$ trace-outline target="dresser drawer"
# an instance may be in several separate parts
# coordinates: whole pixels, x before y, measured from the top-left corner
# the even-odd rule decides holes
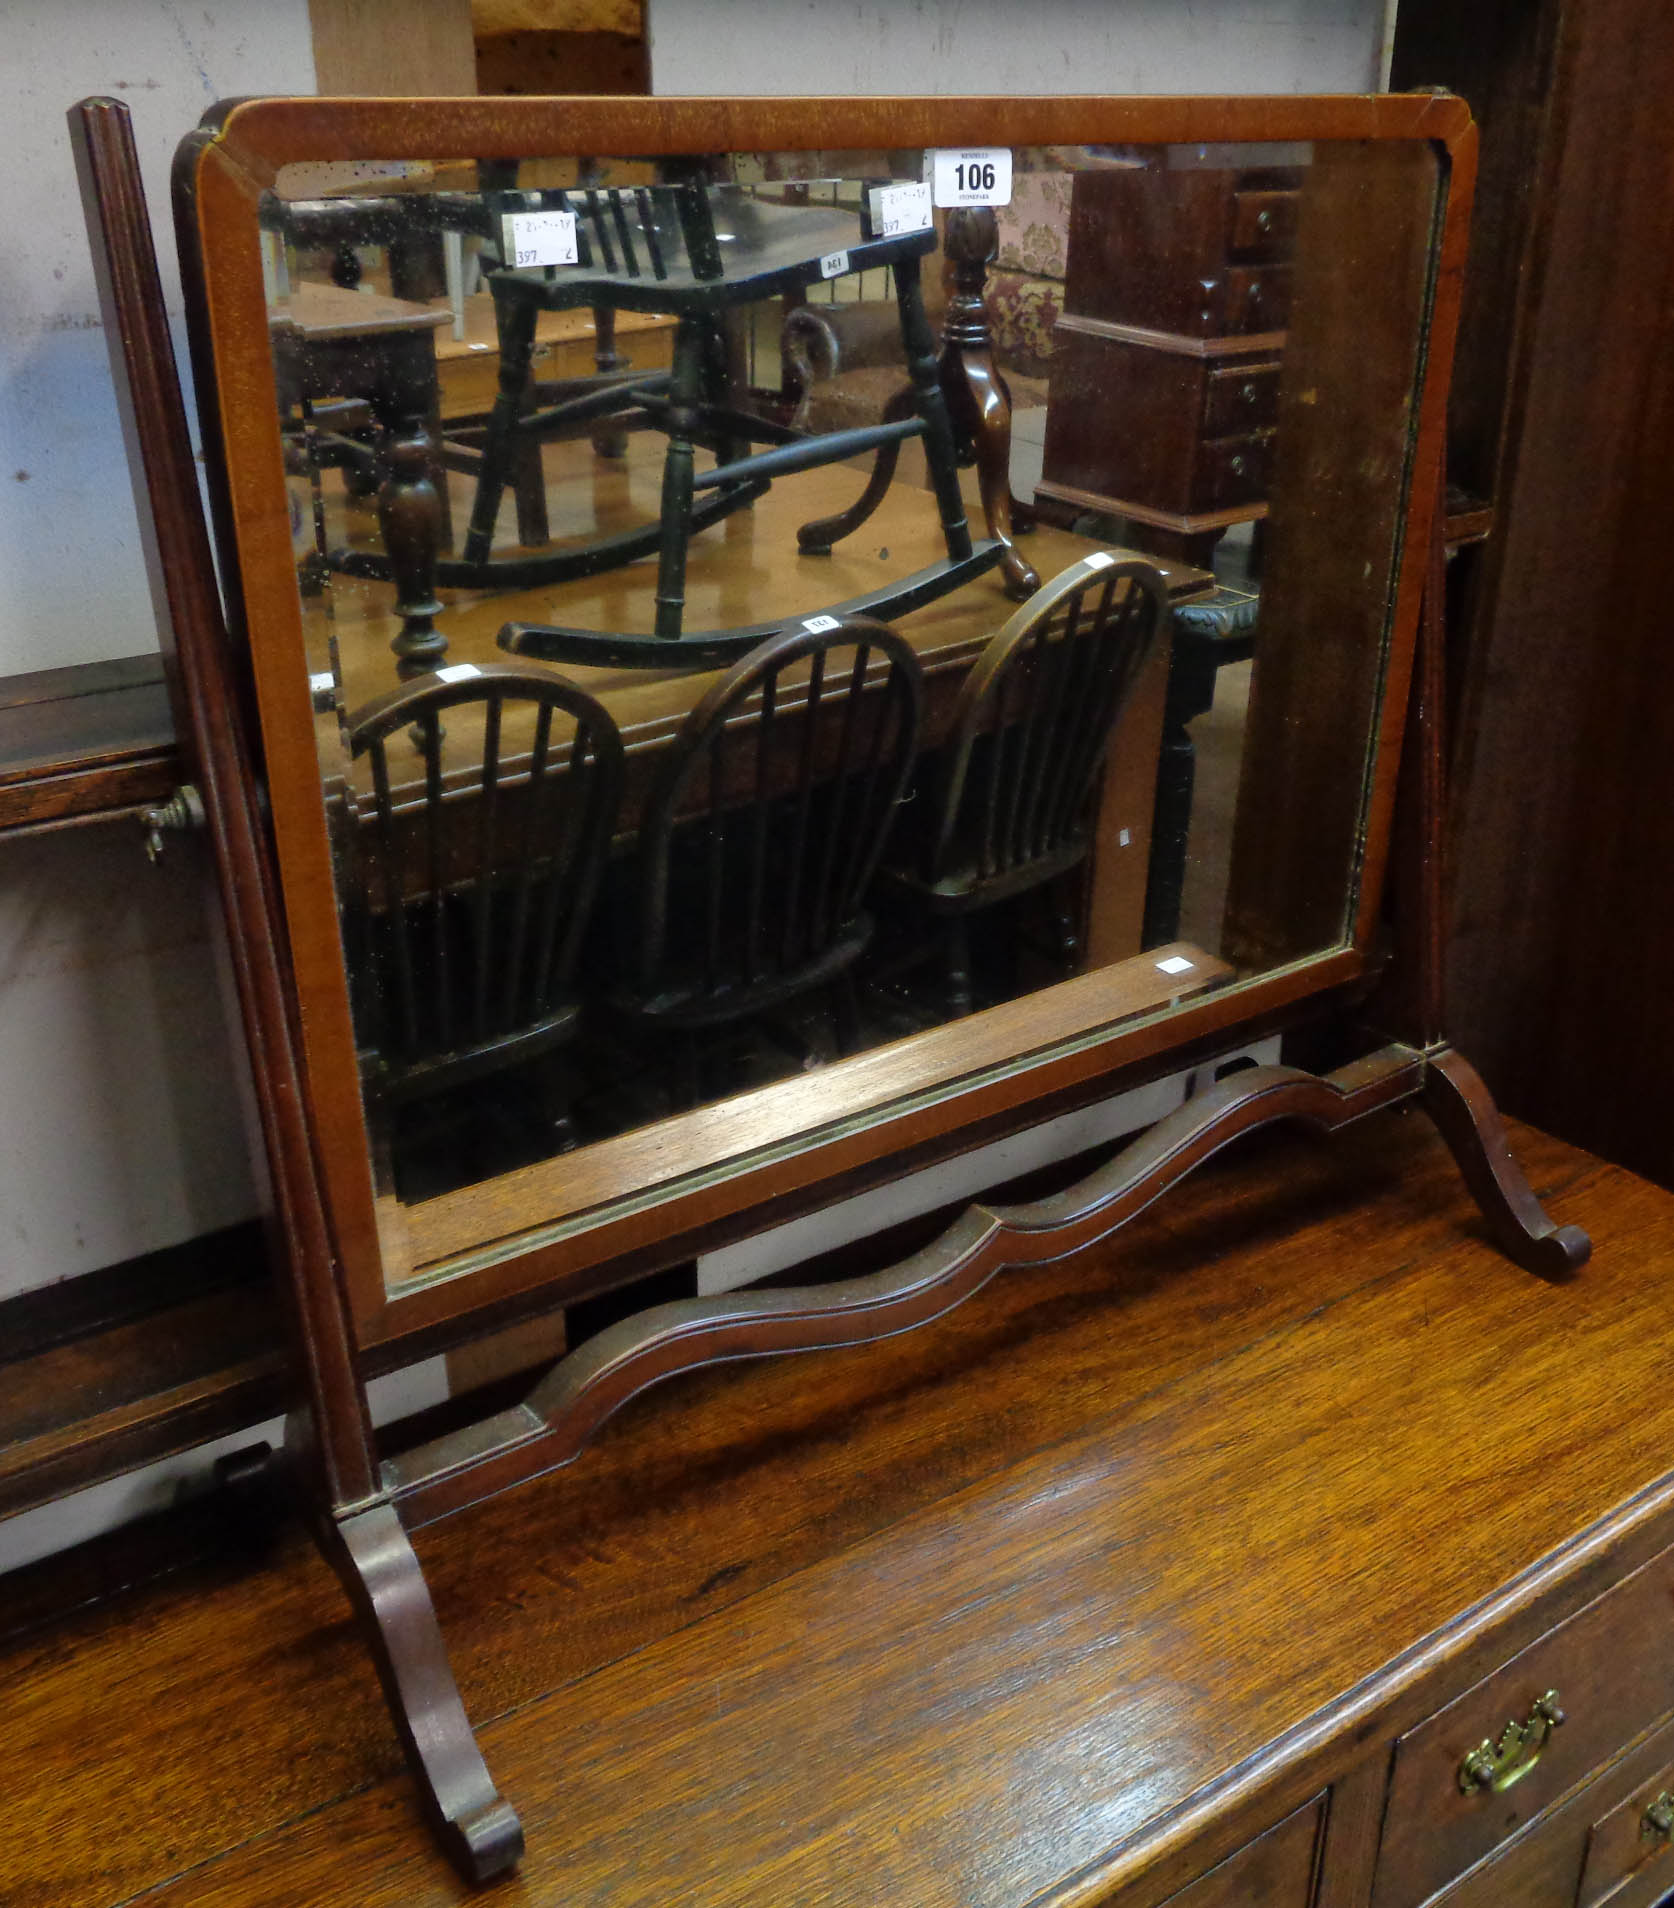
[[[1414,1729],[1397,1742],[1373,1899],[1375,1908],[1414,1908],[1480,1860],[1674,1706],[1674,1552],[1664,1552]],[[1466,1789],[1461,1773],[1467,1758],[1498,1746],[1508,1753],[1498,1775]],[[1544,1723],[1536,1709],[1547,1692],[1554,1692],[1562,1724]],[[1529,1724],[1521,1753],[1514,1733]]]
[[[1262,191],[1240,190],[1233,195],[1229,253],[1235,259],[1252,261],[1280,259],[1289,256],[1294,240],[1300,194],[1292,191]]]
[[[1637,1744],[1555,1808],[1550,1809],[1434,1901],[1434,1908],[1591,1908],[1651,1908],[1674,1882],[1674,1864],[1661,1861],[1662,1850],[1639,1841],[1639,1813],[1658,1796],[1656,1772],[1674,1752],[1674,1727],[1665,1725]]]
[[[1606,1908],[1607,1904],[1622,1902],[1630,1882],[1639,1882],[1648,1888],[1674,1889],[1674,1799],[1674,1729],[1659,1733],[1659,1747],[1670,1759],[1648,1777],[1639,1781],[1627,1796],[1590,1825],[1576,1908]]]
[[[1203,419],[1203,437],[1214,439],[1272,427],[1276,423],[1281,365],[1270,361],[1213,370],[1207,377]]]
[[[1326,1811],[1326,1797],[1321,1795],[1252,1841],[1184,1889],[1168,1897],[1162,1908],[1283,1908],[1312,1908],[1319,1849]]]

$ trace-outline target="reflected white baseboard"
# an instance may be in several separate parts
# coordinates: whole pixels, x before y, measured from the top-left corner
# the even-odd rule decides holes
[[[717,1294],[743,1286],[861,1238],[1142,1129],[1164,1117],[1234,1061],[1248,1058],[1261,1065],[1278,1061],[1280,1041],[1277,1035],[1245,1047],[1231,1049],[1193,1070],[1177,1073],[1054,1119],[791,1222],[698,1257],[697,1284],[699,1295]]]

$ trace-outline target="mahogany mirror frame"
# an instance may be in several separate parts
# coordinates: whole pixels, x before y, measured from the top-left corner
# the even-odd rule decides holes
[[[181,236],[196,261],[200,391],[212,388],[226,495],[222,574],[242,603],[300,1016],[303,1083],[359,1344],[405,1339],[534,1294],[576,1298],[1038,1119],[1180,1054],[1229,1046],[1367,983],[1372,969],[1394,795],[1463,260],[1477,136],[1464,103],[1444,96],[1309,99],[421,100],[258,99],[221,108],[183,148],[176,170],[191,209]],[[340,943],[286,507],[255,205],[282,167],[295,161],[517,158],[612,152],[863,150],[995,143],[1018,145],[1355,140],[1431,141],[1440,161],[1434,287],[1363,827],[1364,850],[1350,931],[1342,943],[1193,1002],[1111,1023],[1110,991],[1095,974],[940,1030],[914,1065],[892,1052],[794,1083],[809,1114],[796,1141],[750,1145],[759,1095],[708,1108],[702,1141],[653,1198],[579,1192],[563,1219],[485,1187],[434,1270],[392,1286],[387,1275]],[[589,1187],[590,1150],[553,1161],[545,1184]],[[478,1211],[491,1247],[474,1251]],[[630,1166],[610,1184],[644,1185]]]
[[[301,1398],[286,1448],[321,1543],[359,1612],[427,1817],[461,1873],[480,1881],[516,1864],[523,1832],[476,1749],[408,1532],[575,1458],[607,1415],[665,1375],[715,1360],[862,1341],[937,1317],[1006,1266],[1059,1255],[1107,1234],[1240,1132],[1283,1117],[1330,1129],[1390,1102],[1418,1095],[1448,1140],[1501,1246],[1523,1266],[1562,1277],[1586,1259],[1585,1235],[1548,1222],[1509,1155],[1492,1101],[1440,1028],[1442,434],[1476,133],[1461,101],[1426,95],[1295,99],[253,101],[220,109],[183,150],[179,232],[230,620],[219,603],[127,110],[115,100],[84,101],[70,116],[153,592],[188,764],[202,793],[228,921],[230,962],[246,1029]],[[253,201],[288,160],[548,156],[558,152],[904,148],[988,143],[1001,134],[1013,145],[1410,139],[1434,143],[1444,186],[1431,304],[1352,919],[1344,943],[1165,1014],[1102,1029],[957,1083],[953,1091],[587,1233],[589,1267],[631,1266],[655,1236],[687,1252],[750,1209],[760,1224],[1308,1016],[1359,1005],[1381,977],[1387,1044],[1329,1075],[1257,1066],[1196,1095],[1074,1188],[1024,1207],[972,1206],[938,1241],[896,1267],[833,1284],[676,1301],[613,1325],[560,1362],[522,1404],[390,1460],[379,1458],[365,1400],[368,1369],[417,1352],[427,1332],[536,1289],[554,1305],[584,1290],[587,1267],[553,1267],[533,1253],[496,1281],[457,1278],[441,1300],[372,1292],[332,1157],[366,1141],[358,1093],[321,1073],[321,1047],[350,1038],[301,649]],[[1393,988],[1378,942],[1391,863],[1399,885]],[[263,803],[265,789],[312,789],[312,801]]]

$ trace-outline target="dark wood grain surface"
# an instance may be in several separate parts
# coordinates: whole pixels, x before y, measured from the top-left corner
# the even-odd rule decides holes
[[[1459,579],[1460,744],[1454,781],[1449,1028],[1511,1110],[1674,1184],[1674,1104],[1665,1087],[1674,1020],[1667,951],[1674,928],[1674,699],[1668,689],[1660,568],[1647,554],[1674,498],[1668,447],[1674,420],[1670,341],[1674,128],[1659,105],[1674,84],[1674,35],[1657,0],[1557,0],[1469,9],[1416,0],[1402,6],[1395,79],[1447,83],[1468,97],[1483,116],[1484,178],[1450,433],[1459,447],[1454,476],[1493,497],[1497,527],[1475,575]]]
[[[0,685],[0,830],[42,829],[163,801],[179,779],[178,757],[160,656],[151,654],[33,672],[8,678]]]
[[[1662,1378],[1658,1266],[1674,1246],[1674,1198],[1521,1130],[1515,1142],[1556,1214],[1594,1229],[1593,1265],[1570,1285],[1531,1280],[1491,1251],[1441,1144],[1422,1117],[1385,1112],[1325,1144],[1282,1133],[1259,1139],[1091,1253],[1006,1276],[937,1327],[880,1346],[686,1377],[620,1416],[576,1466],[425,1532],[421,1549],[469,1709],[496,1777],[525,1818],[531,1852],[502,1897],[531,1902],[1014,1903],[1065,1884],[1085,1904],[1138,1873],[1136,1901],[1160,1900],[1317,1795],[1337,1767],[1380,1752],[1449,1694],[1482,1676],[1674,1535],[1656,1493],[1553,1570],[1532,1568],[1660,1478],[1674,1417]],[[0,1866],[7,1901],[97,1908],[162,1884],[169,1904],[344,1900],[411,1905],[468,1898],[414,1821],[410,1787],[344,1602],[312,1550],[294,1534],[268,1569],[201,1568],[12,1643],[0,1657],[15,1826]],[[1508,1383],[1527,1405],[1503,1442],[1479,1430]]]

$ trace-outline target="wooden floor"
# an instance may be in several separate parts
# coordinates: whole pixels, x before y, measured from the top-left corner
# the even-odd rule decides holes
[[[1660,1474],[1673,1437],[1660,1268],[1674,1250],[1674,1197],[1526,1131],[1516,1143],[1556,1217],[1588,1225],[1598,1252],[1580,1282],[1546,1286],[1497,1259],[1423,1117],[1394,1112],[1325,1142],[1288,1133],[1261,1135],[1088,1255],[1003,1277],[935,1327],[872,1347],[711,1371],[670,1384],[621,1415],[576,1466],[422,1534],[419,1542],[465,1697],[491,1767],[529,1832],[525,1866],[486,1898],[516,1904],[854,1904],[863,1908],[1016,1904],[1144,1839],[1179,1798],[1206,1792],[1244,1757]],[[0,1898],[9,1908],[360,1903],[416,1908],[470,1897],[431,1850],[343,1596],[294,1528],[262,1564],[210,1558],[0,1644],[0,1706],[9,1832],[0,1851]],[[1510,1369],[1527,1408],[1521,1435],[1493,1465],[1458,1463],[1463,1437]],[[0,1620],[41,1593],[40,1575],[1,1586]]]

